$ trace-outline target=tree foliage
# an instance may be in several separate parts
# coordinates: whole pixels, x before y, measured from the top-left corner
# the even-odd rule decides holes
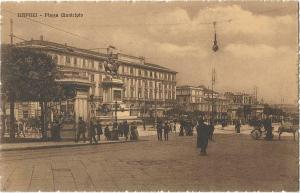
[[[12,47],[7,50],[8,54],[3,59],[3,64],[1,72],[1,81],[3,85],[3,92],[6,93],[9,98],[14,97],[16,101],[41,101],[45,102],[54,101],[58,100],[63,97],[64,92],[62,87],[54,80],[58,78],[58,73],[55,62],[53,61],[51,56],[41,51],[25,48],[18,48]]]
[[[264,108],[264,114],[269,115],[281,116],[285,115],[284,111],[282,109],[278,108],[272,107],[269,105],[265,105]]]
[[[56,80],[60,78],[56,64],[50,55],[40,50],[28,48],[22,48],[10,46],[11,47],[2,47],[2,62],[1,75],[2,91],[8,98],[11,104],[15,102],[34,101],[39,103],[41,107],[41,125],[43,133],[43,138],[46,138],[47,112],[47,102],[57,101],[75,97],[75,89],[69,86],[61,86]],[[13,106],[11,106],[11,120],[14,120],[13,116]],[[14,128],[10,137],[14,138]]]

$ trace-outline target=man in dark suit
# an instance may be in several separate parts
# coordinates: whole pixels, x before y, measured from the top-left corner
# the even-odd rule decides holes
[[[95,132],[96,127],[93,120],[90,121],[89,130],[88,130],[90,145],[91,143],[92,145],[93,139],[95,143],[98,143],[95,136],[96,134],[96,130]]]
[[[168,141],[168,134],[170,129],[168,128],[170,127],[167,121],[166,120],[164,127],[164,137],[165,141]]]
[[[270,118],[271,117],[267,117],[264,121],[264,124],[263,124],[266,131],[266,135],[265,139],[268,140],[272,140],[273,136],[272,131],[273,127],[272,126],[272,122]]]
[[[162,133],[163,125],[161,120],[158,120],[157,123],[157,127],[156,125],[157,129],[157,133],[158,139],[160,142],[162,139]]]
[[[204,123],[203,121],[204,120],[200,118],[198,121],[197,128],[196,126],[197,132],[197,147],[201,149],[200,151],[200,155],[207,155],[207,154],[206,150],[208,145],[209,131],[209,126]]]
[[[85,144],[86,139],[85,135],[86,129],[86,124],[84,120],[83,121],[82,117],[79,117],[78,126],[78,131],[76,139],[76,142],[78,142],[80,138],[81,134],[83,136],[83,140]]]
[[[237,121],[236,119],[235,126],[236,133],[240,133],[241,124],[239,118]]]
[[[126,120],[125,120],[122,126],[123,126],[124,135],[127,142],[128,139],[129,127],[129,126]]]
[[[97,141],[100,141],[101,138],[99,137],[103,134],[102,127],[102,126],[99,120],[97,120],[97,122],[95,126],[96,127]]]

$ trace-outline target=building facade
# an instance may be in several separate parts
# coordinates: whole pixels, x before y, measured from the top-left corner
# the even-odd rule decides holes
[[[222,119],[227,113],[227,100],[219,93],[215,91],[213,91],[209,89],[204,86],[195,86],[185,85],[183,86],[177,86],[176,93],[177,97],[176,95],[178,105],[182,106],[185,110],[190,112],[197,111],[201,112],[201,113],[205,118],[209,118],[211,115],[213,111],[214,113],[214,117],[217,119]]]
[[[62,101],[56,105],[54,110],[67,116],[75,117],[76,121],[80,116],[86,120],[89,116],[90,103],[92,99],[92,113],[97,117],[104,115],[100,108],[109,101],[119,103],[118,107],[120,112],[129,109],[131,114],[137,117],[146,116],[152,116],[162,114],[166,109],[170,108],[175,104],[176,96],[176,72],[162,66],[146,62],[144,58],[132,56],[120,53],[114,53],[107,48],[107,53],[101,53],[89,50],[69,46],[65,44],[60,44],[42,40],[35,40],[27,41],[16,44],[17,47],[40,50],[50,55],[56,63],[60,73],[60,77],[57,81],[62,84],[72,86],[76,88],[76,96],[74,100]],[[111,53],[118,64],[117,77],[112,77],[108,75],[105,62]],[[20,117],[22,117],[22,112],[19,112]],[[23,107],[18,106],[20,110]]]
[[[240,92],[235,93],[231,92],[225,92],[224,95],[225,97],[228,101],[228,116],[230,120],[241,119],[245,121],[246,121],[253,118],[261,118],[263,113],[263,109],[264,109],[263,105],[259,104],[254,94],[253,95],[251,94]]]

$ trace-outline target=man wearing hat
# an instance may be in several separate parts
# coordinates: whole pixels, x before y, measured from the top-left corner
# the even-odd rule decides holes
[[[198,123],[196,128],[197,130],[197,148],[200,148],[200,155],[207,155],[206,148],[207,150],[209,135],[209,126],[205,124],[202,118],[201,118],[197,121]]]

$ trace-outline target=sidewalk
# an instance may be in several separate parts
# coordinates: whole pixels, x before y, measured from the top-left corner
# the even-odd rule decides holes
[[[91,145],[87,139],[86,143],[85,143],[81,141],[77,143],[76,143],[72,140],[63,140],[58,142],[52,141],[41,141],[18,143],[6,143],[0,144],[0,152],[3,151],[9,151],[26,150],[41,149],[54,148],[71,147],[82,146]],[[147,130],[144,130],[142,126],[138,127],[139,137],[145,138],[143,137],[149,136],[156,135],[156,131],[151,129],[147,127]],[[97,143],[99,144],[92,144],[94,145],[119,143],[136,142],[134,141],[126,141],[124,137],[120,137],[119,140],[109,141],[105,140],[103,136],[101,136],[101,141]],[[139,139],[139,141],[143,141],[146,139]]]
[[[57,142],[47,141],[49,142],[42,142],[22,143],[10,143],[0,144],[0,152],[3,151],[8,151],[27,150],[39,149],[56,148],[69,147],[82,146],[91,145],[88,140],[87,142],[85,143],[81,141],[77,143],[69,141],[65,141]],[[118,143],[133,142],[135,141],[127,141],[123,140],[111,141],[107,141],[106,140],[98,142],[98,144],[92,144],[94,145]]]

